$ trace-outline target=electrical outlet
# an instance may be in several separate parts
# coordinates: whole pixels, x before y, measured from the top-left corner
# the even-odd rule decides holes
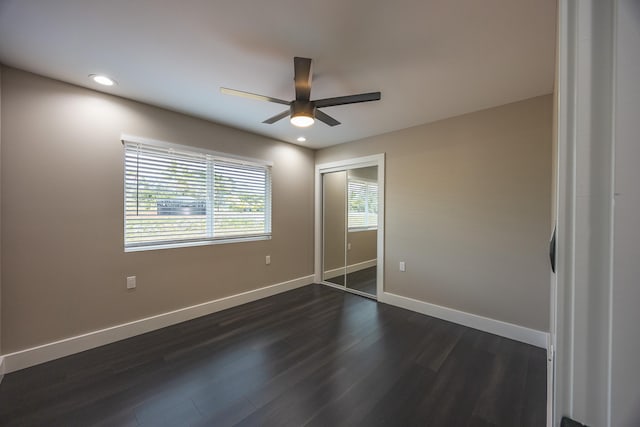
[[[404,261],[400,261],[399,264],[399,269],[401,272],[405,272],[406,270],[406,265]]]
[[[271,263],[271,259],[270,255],[267,255],[265,258],[265,263],[266,265],[270,265]]]
[[[347,250],[351,250],[351,243],[348,243],[347,246]]]
[[[135,289],[137,285],[136,282],[136,276],[128,276],[126,280],[126,285],[127,289]]]

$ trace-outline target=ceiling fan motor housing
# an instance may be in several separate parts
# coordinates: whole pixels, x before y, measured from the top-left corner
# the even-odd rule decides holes
[[[314,103],[310,101],[305,101],[295,100],[291,102],[290,111],[292,117],[301,116],[305,116],[315,118],[315,107]]]

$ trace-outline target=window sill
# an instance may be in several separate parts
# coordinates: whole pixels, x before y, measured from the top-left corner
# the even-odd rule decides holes
[[[348,232],[354,232],[373,231],[377,231],[377,227],[359,227],[355,228],[350,228],[349,227]]]
[[[125,253],[132,252],[136,252],[178,248],[215,245],[224,244],[245,242],[271,240],[271,235],[266,235],[262,236],[242,237],[233,238],[187,242],[160,244],[153,244],[141,246],[127,247],[123,248]]]

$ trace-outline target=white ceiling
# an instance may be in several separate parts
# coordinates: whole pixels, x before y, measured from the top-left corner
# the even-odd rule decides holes
[[[195,0],[0,0],[0,63],[75,84],[149,103],[292,143],[317,148],[350,141],[552,92],[554,75],[556,0]],[[375,91],[382,91],[382,101],[332,107],[323,110],[343,123],[332,128],[318,122],[306,130],[295,128],[285,119],[271,126],[261,121],[284,110],[282,105],[220,94],[218,87],[222,86],[290,100],[294,97],[293,56],[313,58],[312,99]],[[91,73],[104,73],[116,79],[119,85],[111,88],[99,87],[86,77]],[[308,137],[305,143],[295,142],[299,135]]]

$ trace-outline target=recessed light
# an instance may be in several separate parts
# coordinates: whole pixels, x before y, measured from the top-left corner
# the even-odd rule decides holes
[[[301,136],[297,138],[297,141],[300,142],[305,142],[306,140],[307,139],[303,136]]]
[[[95,82],[102,85],[109,86],[113,86],[116,82],[112,79],[104,75],[96,74],[90,74],[89,77]]]

